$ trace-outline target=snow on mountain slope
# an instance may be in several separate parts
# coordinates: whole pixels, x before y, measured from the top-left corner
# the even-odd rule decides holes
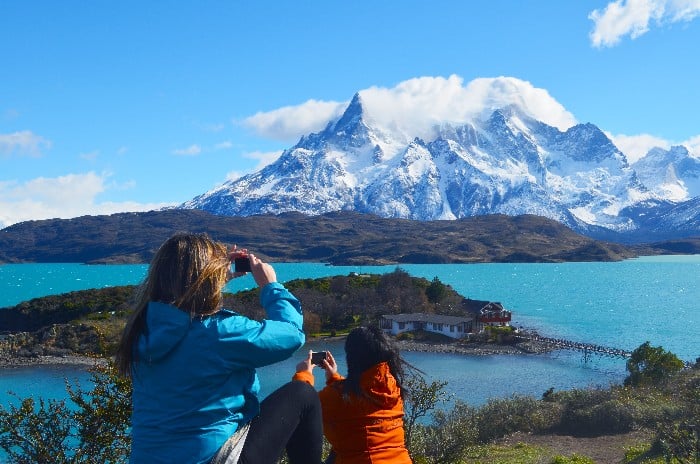
[[[639,178],[646,186],[660,197],[674,201],[683,201],[700,196],[700,159],[691,155],[686,147],[680,146],[675,146],[668,150],[657,148],[650,150],[646,156],[634,163],[633,167]]]
[[[650,217],[643,208],[698,196],[700,165],[682,146],[668,152],[656,150],[630,167],[624,155],[600,129],[592,124],[576,124],[572,116],[545,92],[513,77],[473,81],[458,95],[449,79],[436,85],[451,89],[447,96],[434,97],[440,89],[428,88],[425,93],[435,98],[433,106],[415,99],[416,89],[426,82],[410,82],[411,89],[403,89],[414,98],[391,98],[378,88],[356,94],[341,117],[329,123],[323,131],[306,135],[271,164],[257,172],[226,183],[181,205],[227,215],[246,215],[295,211],[310,215],[346,210],[419,220],[450,219],[496,213],[512,215],[535,214],[555,219],[578,231],[601,227],[619,232],[636,230],[639,218]],[[416,112],[416,107],[429,109]]]

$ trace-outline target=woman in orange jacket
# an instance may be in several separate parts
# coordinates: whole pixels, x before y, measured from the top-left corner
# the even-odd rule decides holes
[[[345,345],[348,374],[345,379],[338,373],[336,361],[329,351],[319,365],[326,371],[326,387],[319,392],[322,409],[324,434],[331,445],[335,460],[326,461],[336,464],[412,464],[405,445],[403,415],[404,417],[402,386],[404,368],[409,365],[401,358],[399,351],[378,327],[361,327],[351,331],[346,340]],[[310,352],[309,357],[298,364],[294,380],[301,380],[313,385],[313,365]]]

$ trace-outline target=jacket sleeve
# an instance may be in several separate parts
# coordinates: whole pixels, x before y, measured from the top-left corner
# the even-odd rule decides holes
[[[260,296],[261,303],[267,314],[267,318],[261,322],[256,321],[240,316],[230,319],[223,328],[224,333],[219,334],[220,339],[226,345],[240,345],[237,349],[227,349],[229,359],[236,364],[254,367],[260,367],[278,362],[287,359],[305,343],[305,336],[303,330],[303,319],[300,302],[285,288],[280,284],[275,282],[269,284],[262,288]]]
[[[260,296],[260,300],[262,307],[266,310],[267,320],[288,322],[293,325],[300,331],[302,331],[303,323],[303,318],[301,305],[297,298],[293,295],[281,284],[277,282],[271,282],[261,289]]]
[[[328,386],[333,384],[344,379],[344,377],[337,372],[335,372],[331,377],[326,380],[326,385]]]
[[[307,371],[302,371],[300,372],[296,372],[293,377],[292,380],[297,380],[305,382],[312,386],[314,386],[314,378],[313,374]]]

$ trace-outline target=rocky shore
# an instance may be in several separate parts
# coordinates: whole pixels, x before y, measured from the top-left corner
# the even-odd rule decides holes
[[[552,350],[545,345],[530,341],[510,344],[503,344],[480,342],[471,342],[463,343],[457,342],[445,344],[443,343],[430,343],[401,340],[396,342],[402,351],[412,351],[438,353],[451,353],[475,356],[482,355],[504,355],[527,354],[541,354]]]
[[[530,341],[510,344],[502,344],[482,342],[471,342],[435,343],[401,340],[396,340],[397,344],[402,351],[417,352],[444,353],[462,354],[471,356],[494,355],[539,354],[550,351],[546,345]],[[49,355],[44,354],[12,353],[0,351],[0,368],[12,368],[28,366],[53,365],[74,365],[91,366],[100,361],[100,358],[85,355],[71,354]],[[334,337],[340,339],[344,337]]]
[[[12,356],[4,354],[0,356],[0,369],[25,367],[30,366],[53,365],[68,365],[91,366],[104,361],[100,358],[80,355],[65,355],[57,356],[49,355],[27,356]]]

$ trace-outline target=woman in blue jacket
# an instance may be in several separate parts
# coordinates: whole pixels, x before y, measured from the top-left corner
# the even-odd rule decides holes
[[[133,387],[132,440],[131,463],[275,463],[285,448],[291,463],[320,463],[322,443],[321,411],[317,393],[307,383],[295,381],[282,386],[260,403],[258,399],[259,385],[255,368],[285,360],[306,342],[302,327],[303,318],[299,301],[277,281],[274,269],[253,255],[235,248],[231,250],[201,234],[177,234],[166,241],[155,254],[140,293],[136,308],[124,330],[116,358],[116,365],[120,372],[131,378]],[[234,259],[243,256],[249,257],[253,277],[261,290],[260,299],[268,317],[259,322],[221,308],[222,292],[227,280],[245,273],[231,273],[230,266]]]

